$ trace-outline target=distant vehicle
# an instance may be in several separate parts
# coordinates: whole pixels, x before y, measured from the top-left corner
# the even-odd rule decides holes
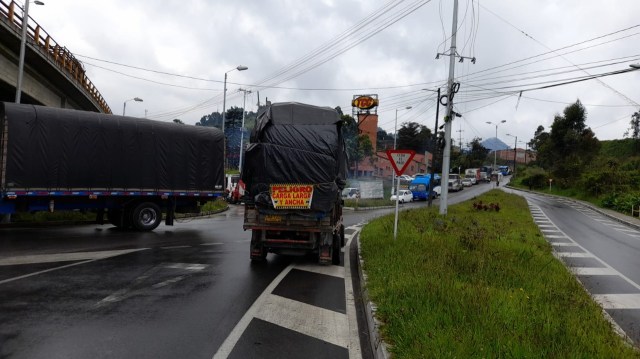
[[[491,182],[499,182],[503,180],[503,175],[502,173],[498,171],[494,171],[491,175]]]
[[[435,194],[433,198],[436,198],[441,195],[441,187],[439,184],[437,187],[436,185],[433,189],[434,194]]]
[[[472,180],[472,184],[477,184],[480,180],[480,172],[481,172],[480,168],[469,168],[465,170],[465,178],[472,178],[475,180]]]
[[[505,166],[503,165],[498,167],[499,171],[501,172],[503,176],[510,175],[511,173],[512,172],[510,167],[509,166]]]
[[[428,200],[427,193],[430,183],[431,178],[431,174],[423,174],[419,176],[417,174],[414,179],[409,185],[409,189],[413,194],[413,201],[422,200]],[[435,173],[433,187],[440,186],[441,182],[441,177]],[[431,195],[432,198],[437,198],[438,193],[432,190]]]
[[[342,192],[342,198],[345,199],[354,199],[359,198],[360,192],[361,191],[357,188],[344,188],[344,189]]]
[[[479,183],[478,181],[474,175],[466,175],[465,178],[470,180],[471,184],[474,185],[478,184]]]
[[[480,172],[480,182],[490,182],[490,179],[488,173],[483,171],[484,172]]]
[[[462,185],[465,187],[471,187],[473,184],[471,178],[465,178],[463,179],[462,180]]]
[[[402,181],[409,182],[411,182],[414,178],[408,175],[401,175],[397,177]]]
[[[462,182],[459,175],[457,174],[449,174],[448,185],[448,189],[451,191],[459,191],[463,189],[464,188],[462,184]]]
[[[400,190],[398,196],[394,195],[391,195],[390,200],[393,201],[399,200],[397,201],[401,203],[409,202],[413,201],[413,195],[411,191],[409,190]]]

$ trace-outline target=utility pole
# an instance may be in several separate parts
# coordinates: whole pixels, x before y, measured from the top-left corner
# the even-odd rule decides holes
[[[456,46],[457,24],[458,0],[454,0],[453,18],[452,25],[451,44],[449,57],[450,57],[448,84],[447,96],[448,95],[446,118],[445,119],[445,146],[443,154],[441,197],[439,211],[440,215],[446,215],[448,206],[448,184],[450,165],[451,139],[451,123],[453,119],[453,107],[455,66]]]
[[[240,143],[239,158],[239,163],[238,168],[241,173],[242,171],[242,164],[244,141],[244,131],[245,123],[246,103],[246,95],[252,93],[250,90],[244,89],[240,89],[237,91],[241,91],[244,93],[243,96],[243,112],[242,116],[241,133]]]
[[[460,129],[455,132],[458,132],[459,134],[459,143],[460,153],[462,153],[462,132],[464,132],[464,129],[463,131],[460,127]]]

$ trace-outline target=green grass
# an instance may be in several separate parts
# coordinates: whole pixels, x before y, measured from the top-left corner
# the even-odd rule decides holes
[[[473,208],[472,201],[449,207],[447,217],[440,216],[435,208],[412,209],[400,212],[398,239],[393,241],[393,215],[374,220],[362,229],[361,237],[364,266],[368,276],[367,286],[371,299],[377,306],[377,316],[382,322],[382,334],[395,358],[453,357],[458,358],[542,358],[636,358],[640,356],[619,337],[603,317],[601,309],[563,265],[552,256],[551,249],[535,225],[523,198],[493,189],[476,199],[486,203],[499,203],[500,211],[479,211]]]

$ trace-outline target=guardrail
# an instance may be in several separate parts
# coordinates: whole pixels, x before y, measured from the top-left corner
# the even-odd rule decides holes
[[[43,56],[60,69],[67,74],[70,79],[87,91],[96,102],[104,113],[112,114],[111,109],[95,86],[86,75],[85,69],[80,61],[76,59],[70,51],[65,47],[59,45],[33,18],[29,17],[27,33],[27,40],[38,49]],[[0,18],[7,22],[15,27],[18,37],[21,37],[21,31],[23,23],[23,16],[18,15],[16,9],[23,9],[12,0],[9,4],[4,0],[0,0]]]

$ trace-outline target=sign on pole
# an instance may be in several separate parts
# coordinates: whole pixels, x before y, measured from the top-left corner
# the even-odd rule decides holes
[[[415,151],[411,150],[387,150],[386,152],[389,159],[393,167],[395,172],[398,176],[402,175],[415,155]]]
[[[397,176],[402,175],[415,155],[415,151],[411,150],[387,150],[386,152],[389,159],[392,165]],[[394,241],[397,237],[398,219],[399,194],[399,190],[400,180],[397,181],[396,196],[395,216],[394,225]]]

